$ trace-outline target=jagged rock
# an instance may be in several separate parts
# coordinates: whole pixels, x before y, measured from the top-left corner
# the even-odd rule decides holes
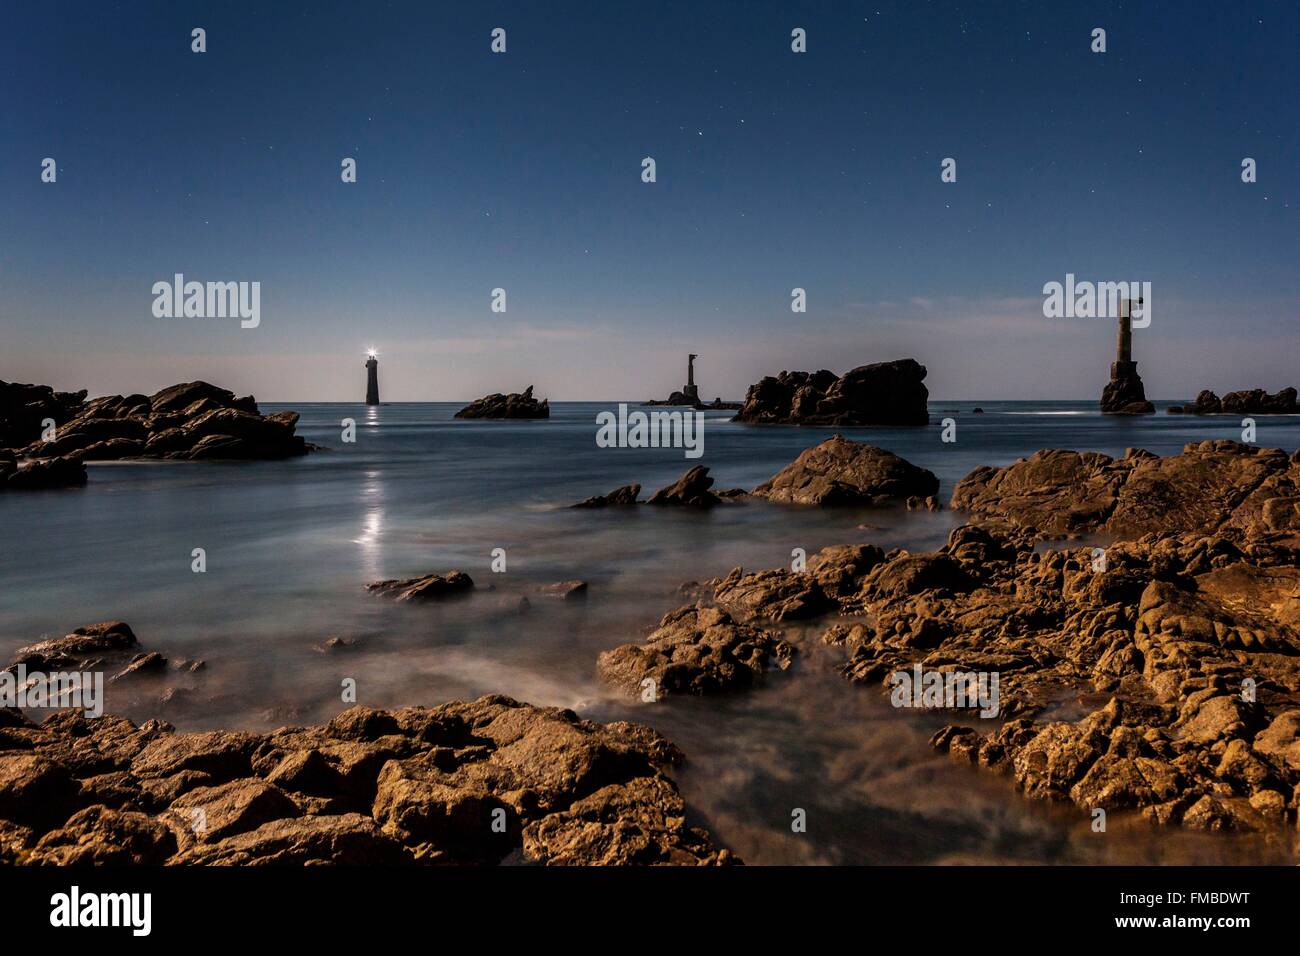
[[[826,506],[847,505],[870,506],[900,502],[912,496],[927,498],[937,493],[940,481],[934,474],[880,448],[837,435],[801,453],[794,462],[754,489],[753,494],[773,501]]]
[[[766,377],[750,388],[736,421],[758,424],[795,424],[827,426],[896,425],[915,426],[928,424],[928,391],[923,383],[927,370],[912,358],[857,367],[839,377],[824,369],[814,373],[782,371],[777,377]]]
[[[393,579],[377,582],[367,585],[368,591],[388,596],[394,596],[397,600],[419,603],[437,601],[466,594],[474,589],[474,583],[468,574],[454,569],[444,575],[432,574],[410,579]]]
[[[20,663],[30,670],[88,670],[90,665],[108,656],[119,655],[138,646],[138,641],[129,625],[120,621],[110,621],[79,627],[68,635],[19,648],[7,669],[13,671]]]
[[[1112,415],[1133,415],[1150,414],[1154,412],[1154,406],[1146,399],[1144,386],[1140,376],[1134,369],[1110,380],[1104,388],[1100,403],[1101,413]]]
[[[650,680],[655,700],[674,693],[704,694],[748,688],[774,666],[784,671],[793,661],[794,647],[771,632],[737,621],[723,609],[698,605],[687,605],[667,614],[642,644],[627,644],[599,654],[598,670],[602,678],[630,693],[643,694]]]
[[[501,696],[388,712],[355,707],[316,727],[286,727],[267,735],[224,731],[184,734],[156,721],[140,726],[119,717],[92,719],[70,712],[55,713],[37,726],[15,711],[0,726],[0,858],[13,864],[383,864],[451,862],[494,863],[521,851],[525,861],[548,863],[722,863],[733,859],[713,846],[705,832],[685,826],[684,803],[664,768],[683,759],[669,742],[649,728],[621,722],[601,725],[556,708],[535,708]]]
[[[1257,448],[1226,440],[1187,444],[1181,454],[1163,457],[1131,448],[1121,460],[1100,453],[1046,450],[1002,468],[979,467],[956,484],[950,506],[1004,526],[1026,529],[1044,536],[1103,531],[1122,533],[1193,530],[1246,534],[1283,529],[1270,526],[1271,521],[1289,526],[1293,500],[1300,499],[1300,465],[1278,449]]]
[[[714,479],[708,475],[709,468],[702,466],[694,466],[673,484],[660,489],[650,496],[646,503],[653,505],[682,505],[694,507],[711,507],[719,502],[719,497],[709,490],[714,483]]]
[[[716,602],[725,609],[741,617],[763,617],[776,621],[805,619],[824,613],[835,606],[812,574],[773,570],[745,574],[742,568],[736,568],[716,585],[714,595]]]
[[[593,496],[570,507],[576,508],[601,508],[605,507],[635,505],[641,489],[640,483],[634,483],[617,488],[605,495],[599,495]]]
[[[236,399],[233,393],[202,381],[175,385],[154,395],[108,396],[85,402],[83,393],[61,399],[51,391],[45,405],[57,406],[49,415],[57,424],[55,438],[45,442],[40,427],[16,426],[7,433],[24,439],[12,442],[32,464],[6,479],[4,487],[44,487],[85,482],[84,461],[102,461],[132,458],[165,458],[179,460],[239,459],[279,459],[306,454],[312,447],[294,433],[298,413],[284,412],[262,417],[252,396]],[[5,385],[0,383],[0,417],[3,413]],[[17,386],[22,389],[41,389],[36,386]]]
[[[533,388],[530,384],[522,393],[499,394],[494,393],[472,402],[457,412],[454,417],[468,419],[534,419],[549,418],[549,402],[545,399],[539,402],[533,397]]]

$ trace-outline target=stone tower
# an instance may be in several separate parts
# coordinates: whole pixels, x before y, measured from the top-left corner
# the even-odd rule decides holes
[[[1104,388],[1100,404],[1103,414],[1129,415],[1136,414],[1150,414],[1154,412],[1154,406],[1146,400],[1143,382],[1137,371],[1137,364],[1132,358],[1131,301],[1125,298],[1120,304],[1116,360],[1111,364],[1110,381]],[[1142,304],[1142,300],[1138,299],[1137,304]]]
[[[693,365],[694,361],[698,356],[691,352],[688,356],[688,373],[687,382],[682,391],[690,403],[699,404],[698,387],[694,380],[694,372]]]
[[[368,374],[366,401],[366,405],[380,405],[377,369],[378,364],[376,354],[371,352],[365,364]]]

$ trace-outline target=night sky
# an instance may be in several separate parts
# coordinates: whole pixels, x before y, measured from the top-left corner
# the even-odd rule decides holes
[[[1150,397],[1300,384],[1295,372],[1300,311],[1300,5],[1288,3],[888,3],[608,3],[10,3],[0,13],[0,378],[125,394],[201,377],[265,401],[362,400],[365,346],[377,346],[385,400],[463,400],[531,385],[554,400],[662,398],[685,381],[685,353],[696,352],[701,394],[736,399],[761,375],[914,356],[929,368],[930,394],[940,398],[1097,398],[1114,352],[1113,322],[1043,317],[1043,283],[1065,278],[1152,282],[1152,326],[1135,334],[1135,353]],[[242,330],[237,319],[155,319],[151,286],[179,272],[198,280],[261,282],[261,327]],[[790,312],[791,288],[807,289],[808,313]],[[508,313],[489,311],[492,288],[507,289]],[[357,159],[358,183],[340,182],[342,158]],[[207,29],[207,53],[191,53],[191,28]],[[507,53],[489,51],[492,28],[506,28]],[[1090,52],[1092,28],[1107,29],[1107,53]],[[808,53],[791,52],[792,28],[807,29]],[[1241,182],[1242,158],[1258,161],[1258,183]],[[940,182],[943,158],[957,159],[957,183]],[[58,182],[41,183],[43,158],[58,161]],[[640,181],[644,156],[657,160],[657,183]]]

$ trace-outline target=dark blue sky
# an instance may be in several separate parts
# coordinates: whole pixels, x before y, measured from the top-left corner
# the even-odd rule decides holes
[[[1178,399],[1199,390],[1296,384],[1300,177],[1300,9],[1293,3],[1063,4],[1031,3],[55,3],[5,5],[0,25],[0,378],[123,393],[201,377],[268,400],[361,399],[364,346],[378,345],[386,400],[463,399],[529,385],[558,400],[661,396],[682,384],[686,351],[698,352],[702,392],[740,398],[747,384],[783,368],[847,367],[911,354],[928,366],[935,397],[1095,398],[1104,382],[1115,339],[1109,321],[1042,317],[1042,284],[1065,278],[1151,281],[1154,321],[1134,342],[1150,395]],[[244,331],[234,319],[155,319],[150,286],[179,272],[192,279],[261,281],[261,327]],[[790,313],[792,287],[808,289],[808,314]],[[359,182],[340,182],[340,160],[356,157]],[[208,53],[190,53],[192,27],[207,29]],[[509,52],[492,55],[489,32],[505,27]],[[790,52],[791,28],[807,29],[808,53]],[[58,183],[40,183],[40,161],[57,159]],[[491,289],[507,289],[507,314],[489,311]],[[640,182],[642,157],[656,158],[658,183]],[[1240,161],[1256,158],[1260,181],[1242,184]],[[1090,31],[1106,28],[1108,53],[1090,52]],[[941,159],[957,159],[958,182],[940,182]]]

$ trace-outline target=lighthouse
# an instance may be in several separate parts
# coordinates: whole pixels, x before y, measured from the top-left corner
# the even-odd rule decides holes
[[[367,382],[366,405],[380,405],[377,369],[377,352],[370,348],[365,366],[367,370]]]

